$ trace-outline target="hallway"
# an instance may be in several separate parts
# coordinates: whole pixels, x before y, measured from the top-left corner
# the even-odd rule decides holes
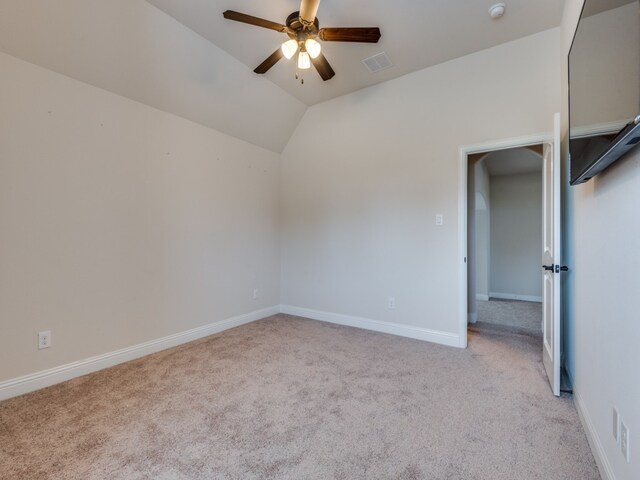
[[[541,326],[542,318],[542,303],[525,301],[511,300],[491,299],[488,301],[477,301],[478,318],[478,322],[513,327],[525,330],[529,333],[542,334]]]

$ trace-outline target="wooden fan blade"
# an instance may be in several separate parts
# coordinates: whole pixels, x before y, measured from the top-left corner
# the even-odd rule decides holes
[[[310,24],[314,22],[316,17],[318,8],[319,8],[320,0],[301,0],[300,10],[299,17]]]
[[[324,55],[320,52],[319,56],[314,59],[312,57],[311,61],[323,80],[326,81],[332,78],[335,74],[335,72],[329,63]]]
[[[321,28],[318,35],[322,41],[351,42],[377,43],[381,36],[380,29],[377,27],[339,27],[335,28]]]
[[[285,32],[286,28],[284,25],[274,22],[269,21],[261,18],[252,16],[234,11],[228,10],[223,13],[224,18],[235,21],[265,28],[274,30],[280,32]]]
[[[264,74],[272,67],[283,57],[283,51],[279,48],[275,51],[257,67],[254,70],[255,73],[260,74]]]

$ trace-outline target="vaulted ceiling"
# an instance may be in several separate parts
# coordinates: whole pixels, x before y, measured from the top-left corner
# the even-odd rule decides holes
[[[281,152],[304,114],[306,106],[271,82],[259,78],[240,62],[212,43],[143,0],[1,0],[0,5],[0,51],[83,82],[190,120],[275,152]]]
[[[306,71],[304,86],[294,79],[294,62],[282,60],[265,75],[257,75],[252,70],[286,39],[285,34],[223,19],[222,12],[231,9],[282,23],[288,15],[299,8],[299,0],[274,0],[259,2],[248,0],[68,0],[57,2],[37,0],[1,0],[0,5],[0,51],[158,109],[172,113],[275,152],[282,152],[308,106],[502,43],[559,26],[563,0],[507,0],[506,15],[500,20],[491,20],[487,11],[495,0],[349,0],[322,0],[317,14],[322,26],[379,26],[383,35],[379,44],[323,43],[323,51],[335,70],[337,76],[324,83],[314,70]],[[360,61],[383,50],[390,57],[394,67],[371,74]]]
[[[306,104],[311,105],[421,69],[557,26],[561,19],[563,0],[432,0],[427,1],[405,0],[321,0],[317,16],[321,26],[379,26],[383,36],[378,44],[367,44],[323,42],[323,52],[336,72],[336,76],[324,83],[313,69],[306,72],[304,86],[295,80],[295,61],[283,59],[266,74],[266,78]],[[146,0],[220,47],[252,70],[287,39],[286,34],[223,19],[222,14],[227,8],[283,24],[290,13],[299,10],[300,0],[274,0],[258,2],[249,0]],[[394,67],[371,74],[360,61],[381,52],[386,52]],[[488,13],[489,7],[499,1],[506,2],[506,13],[501,20],[492,20]]]
[[[592,16],[593,15],[628,4],[636,2],[638,0],[586,0],[584,7],[584,17]]]

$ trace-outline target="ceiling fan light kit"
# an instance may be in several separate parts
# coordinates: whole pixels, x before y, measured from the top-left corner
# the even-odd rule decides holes
[[[295,40],[291,39],[281,44],[281,49],[285,58],[287,59],[291,59],[296,52],[298,48],[298,42]]]
[[[314,59],[318,57],[320,55],[321,51],[321,44],[315,40],[311,38],[308,38],[305,42],[305,49],[309,56]]]
[[[298,62],[297,64],[298,68],[302,70],[309,69],[311,65],[311,62],[309,54],[305,51],[300,51],[298,55]]]
[[[285,25],[234,11],[228,10],[223,13],[224,18],[231,20],[277,31],[288,35],[289,39],[285,42],[253,71],[259,74],[264,74],[283,57],[290,60],[298,51],[297,64],[299,69],[308,69],[313,65],[324,81],[331,79],[336,73],[321,52],[322,48],[318,41],[377,43],[381,36],[379,27],[350,27],[320,28],[316,14],[321,0],[301,0],[300,11],[289,14]]]

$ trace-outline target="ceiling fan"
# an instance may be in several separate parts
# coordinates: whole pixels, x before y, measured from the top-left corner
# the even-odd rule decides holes
[[[381,35],[379,27],[350,27],[320,28],[316,14],[321,0],[301,0],[300,11],[293,12],[287,17],[285,25],[234,11],[228,10],[223,13],[224,18],[265,28],[288,34],[289,40],[285,42],[255,69],[255,73],[264,74],[280,60],[283,56],[290,60],[298,51],[297,64],[299,69],[309,69],[312,63],[324,81],[331,79],[335,74],[333,69],[321,51],[321,44],[317,41],[354,42],[377,43]]]

